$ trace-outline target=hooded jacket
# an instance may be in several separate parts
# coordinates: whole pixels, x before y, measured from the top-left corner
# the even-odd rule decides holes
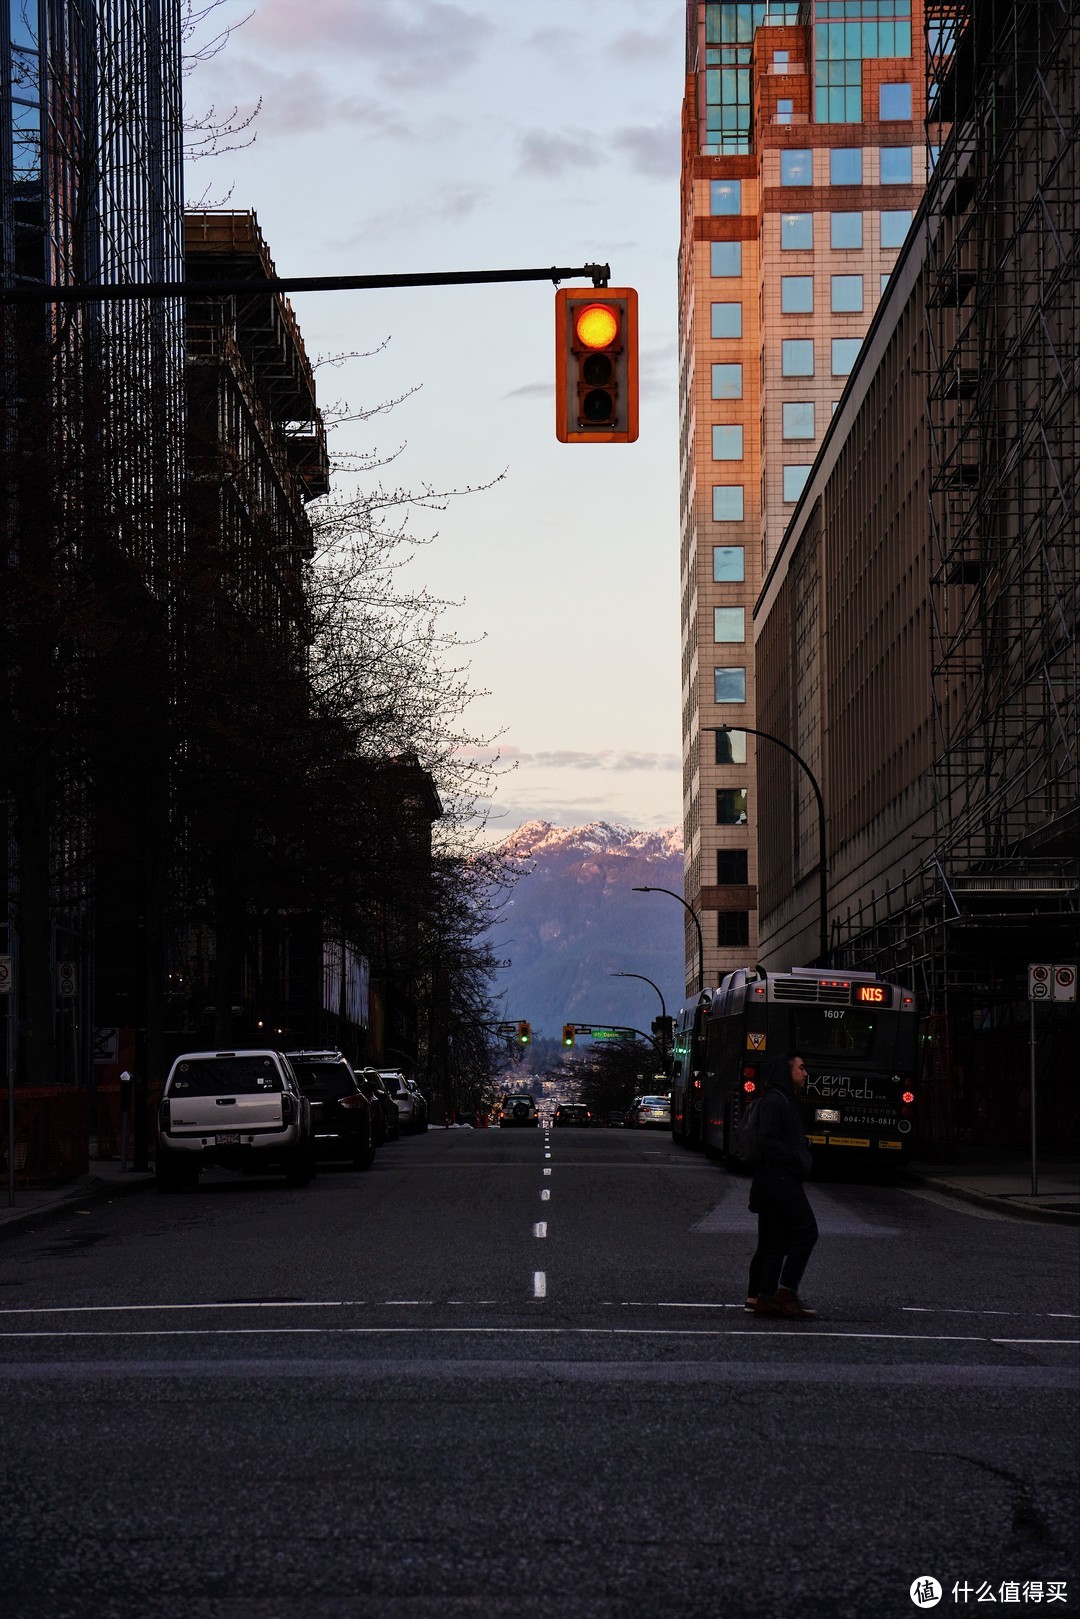
[[[795,1102],[794,1086],[787,1057],[773,1057],[767,1061],[765,1073],[767,1088],[760,1100],[757,1118],[757,1129],[761,1171],[778,1171],[802,1179],[812,1168],[812,1160]]]

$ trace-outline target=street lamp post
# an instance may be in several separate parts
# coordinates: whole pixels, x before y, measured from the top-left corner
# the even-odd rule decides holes
[[[819,956],[821,965],[828,965],[830,950],[829,940],[826,825],[823,797],[817,779],[807,763],[790,745],[775,735],[743,724],[725,725],[715,727],[706,727],[702,729],[726,735],[739,731],[757,736],[774,743],[792,757],[805,773],[812,787],[817,804],[819,835],[818,879],[819,883]]]
[[[656,983],[644,975],[626,972],[612,972],[610,976],[628,977],[638,979],[647,983],[656,991],[660,1000],[662,1021],[661,1050],[665,1068],[668,1060],[668,1047],[667,1040],[668,1026],[665,1000],[662,992]]]
[[[676,892],[665,888],[634,885],[633,892],[659,892],[667,894],[677,900],[692,917],[696,926],[699,949],[698,966],[698,988],[699,994],[703,989],[704,957],[702,930],[699,917],[691,905]]]

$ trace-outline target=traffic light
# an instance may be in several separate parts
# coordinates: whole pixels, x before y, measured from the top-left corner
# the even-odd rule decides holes
[[[572,1048],[574,1045],[575,1031],[573,1024],[564,1024],[562,1032],[562,1043],[565,1048]]]
[[[653,1019],[651,1025],[651,1032],[660,1039],[663,1044],[670,1045],[672,1041],[674,1021],[672,1017],[665,1015]]]
[[[556,437],[563,443],[630,443],[638,438],[638,349],[636,289],[635,288],[561,289],[556,293]]]
[[[528,1021],[519,1021],[517,1025],[517,1041],[519,1045],[523,1047],[529,1045],[531,1038],[531,1030]]]

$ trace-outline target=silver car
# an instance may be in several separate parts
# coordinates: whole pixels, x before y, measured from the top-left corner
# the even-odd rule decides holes
[[[291,1064],[281,1053],[263,1048],[221,1052],[207,1051],[182,1054],[172,1064],[158,1112],[155,1173],[159,1191],[172,1191],[197,1182],[201,1168],[209,1162],[253,1172],[274,1168],[284,1171],[288,1185],[306,1186],[316,1170],[310,1104],[301,1090]]]
[[[428,1104],[414,1080],[408,1078],[399,1070],[380,1070],[379,1072],[398,1110],[399,1127],[402,1132],[410,1131],[418,1133],[428,1129]]]

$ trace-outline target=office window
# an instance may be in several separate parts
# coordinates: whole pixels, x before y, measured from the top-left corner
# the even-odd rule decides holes
[[[880,279],[880,294],[884,295],[886,289],[891,278],[891,272],[882,272]]]
[[[744,488],[740,485],[712,486],[712,519],[717,522],[742,521],[744,516]]]
[[[793,99],[780,98],[777,102],[776,121],[777,125],[791,125],[793,116]]]
[[[746,732],[739,730],[724,732],[718,730],[714,732],[715,744],[715,762],[720,765],[735,764],[746,764]],[[745,879],[732,878],[725,880],[736,881]]]
[[[863,180],[863,152],[861,148],[833,148],[830,152],[830,183],[834,185],[848,184],[861,185]]]
[[[813,313],[813,276],[781,276],[781,305],[783,313]]]
[[[718,704],[731,702],[743,704],[746,700],[746,672],[744,667],[714,668],[714,701]]]
[[[861,312],[863,308],[863,275],[832,275],[831,280],[831,309],[833,313],[852,312]]]
[[[879,175],[881,184],[911,184],[913,179],[913,166],[912,147],[880,147],[879,152]]]
[[[742,244],[739,240],[732,242],[710,242],[710,274],[715,277],[739,277],[742,272]]]
[[[745,575],[744,548],[740,546],[713,546],[713,582],[743,582]]]
[[[879,87],[879,117],[883,120],[910,120],[912,116],[912,86],[908,83],[882,83]]]
[[[780,159],[780,172],[781,184],[787,186],[812,184],[812,151],[808,149],[781,150]]]
[[[717,849],[717,871],[716,880],[718,885],[727,885],[732,884],[743,885],[748,882],[748,851],[744,849]],[[717,733],[719,740],[730,740]],[[746,733],[734,733],[742,736]],[[725,762],[718,759],[718,763]]]
[[[810,464],[788,464],[783,467],[783,500],[790,503],[796,501],[802,492],[810,470]]]
[[[836,376],[846,376],[851,372],[862,344],[861,338],[838,338],[831,341],[831,375]]]
[[[710,212],[712,216],[729,215],[738,215],[741,211],[741,180],[710,180]]]
[[[742,302],[713,302],[711,306],[711,338],[740,338],[742,334]]]
[[[741,399],[743,395],[743,368],[741,363],[721,363],[711,365],[711,397],[715,400],[724,400]]]
[[[782,250],[799,249],[811,249],[813,245],[813,215],[809,213],[783,215],[781,219],[781,246]]]
[[[749,945],[749,911],[717,912],[717,946],[723,948],[741,948]]]
[[[745,640],[745,610],[741,607],[714,607],[714,644],[742,644]]]
[[[814,402],[783,402],[782,407],[782,433],[784,439],[802,439],[814,437]]]
[[[723,788],[716,791],[716,819],[718,825],[745,825],[747,821],[747,790],[743,788]]]
[[[789,377],[814,375],[814,344],[812,339],[788,339],[782,341],[782,376]]]
[[[833,212],[830,216],[830,246],[834,249],[860,249],[863,245],[863,218],[861,212]]]
[[[899,248],[906,238],[913,217],[912,210],[882,210],[880,217],[880,244],[882,248]]]
[[[743,456],[743,429],[742,425],[718,424],[712,427],[712,453],[714,461],[741,460]]]
[[[774,67],[787,67],[790,59],[788,50],[774,50],[772,54],[772,62]]]

